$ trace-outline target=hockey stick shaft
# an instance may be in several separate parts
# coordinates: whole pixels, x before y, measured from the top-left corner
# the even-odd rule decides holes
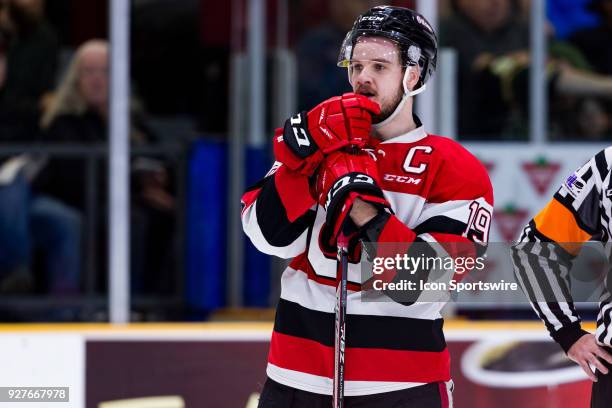
[[[339,277],[336,293],[335,322],[335,339],[334,358],[335,364],[334,371],[333,408],[344,408],[344,390],[345,356],[346,332],[345,322],[346,318],[347,294],[348,258],[348,239],[341,233],[337,240],[338,251],[337,274]]]

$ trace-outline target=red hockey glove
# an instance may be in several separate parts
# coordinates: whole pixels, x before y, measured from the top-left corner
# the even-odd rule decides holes
[[[292,170],[311,176],[323,159],[325,155],[349,145],[363,147],[368,140],[371,127],[371,115],[380,113],[379,105],[363,96],[352,93],[347,93],[341,96],[334,97],[323,102],[307,113],[303,111],[288,119],[281,134],[278,129],[274,141],[274,150],[276,159]]]
[[[335,248],[338,235],[349,214],[354,202],[357,198],[381,208],[390,208],[389,204],[385,198],[378,184],[379,180],[377,165],[375,159],[366,152],[361,151],[356,154],[352,154],[344,152],[335,152],[326,157],[318,171],[316,190],[319,203],[326,209],[326,224],[323,228],[322,237],[323,243]]]

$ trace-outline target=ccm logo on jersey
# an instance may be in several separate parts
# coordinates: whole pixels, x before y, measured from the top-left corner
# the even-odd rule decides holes
[[[411,176],[406,176],[390,174],[386,174],[382,177],[384,181],[401,183],[417,185],[422,181],[422,179],[410,177]]]
[[[361,173],[352,173],[354,174],[349,174],[342,177],[337,180],[330,189],[327,195],[327,199],[325,204],[325,208],[327,209],[333,198],[335,194],[346,186],[357,183],[358,184],[364,184],[375,185],[375,182],[373,178],[365,174]]]

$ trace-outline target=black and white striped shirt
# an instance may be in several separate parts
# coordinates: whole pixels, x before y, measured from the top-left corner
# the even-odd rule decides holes
[[[566,352],[581,336],[588,333],[581,328],[580,321],[574,305],[574,300],[571,294],[569,273],[574,259],[585,242],[592,241],[611,242],[610,221],[612,217],[612,182],[610,169],[612,161],[612,146],[598,153],[566,179],[551,201],[533,218],[523,230],[518,243],[513,248],[513,257],[514,269],[517,280],[521,285],[538,316],[543,320],[553,339],[558,342]],[[611,317],[612,313],[612,296],[604,280],[599,289],[601,294],[597,325],[596,337],[599,344],[608,346],[612,345]]]

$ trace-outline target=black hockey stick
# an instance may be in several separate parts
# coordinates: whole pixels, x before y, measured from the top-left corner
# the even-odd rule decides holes
[[[348,238],[341,232],[337,241],[337,277],[339,277],[336,293],[335,318],[335,335],[334,358],[335,363],[334,370],[333,395],[333,408],[344,408],[344,390],[345,356],[346,332],[345,323],[346,317],[347,295],[348,257]]]

